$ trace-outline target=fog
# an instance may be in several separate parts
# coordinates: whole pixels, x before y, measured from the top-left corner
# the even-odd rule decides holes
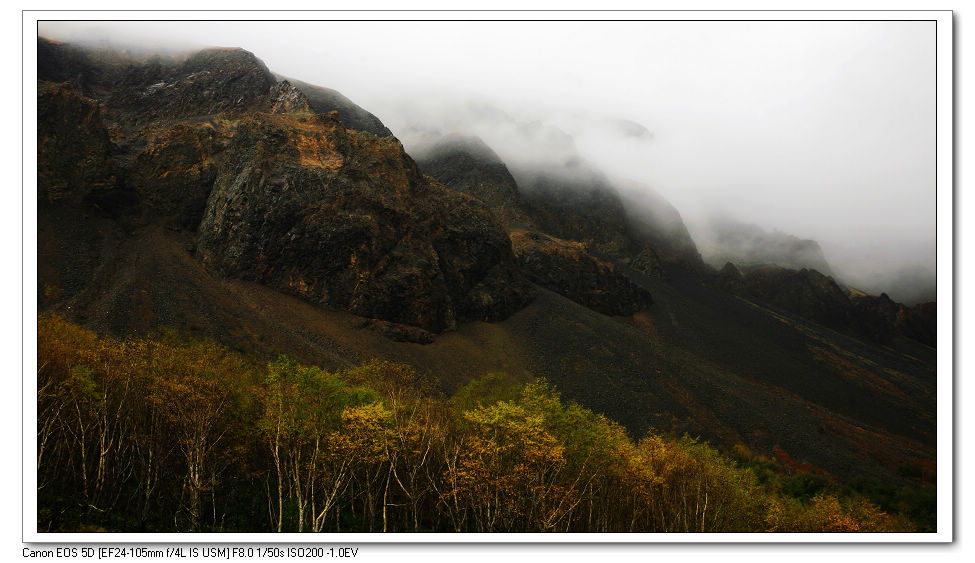
[[[911,287],[887,291],[894,299],[907,300],[912,287],[933,285],[935,262],[935,22],[604,22],[40,22],[41,36],[70,42],[95,41],[173,50],[236,45],[255,53],[274,72],[338,90],[382,120],[413,151],[432,135],[460,131],[476,133],[509,164],[556,166],[575,153],[620,185],[648,185],[677,207],[695,240],[706,238],[710,218],[716,214],[819,243],[835,275],[874,294],[906,283]]]

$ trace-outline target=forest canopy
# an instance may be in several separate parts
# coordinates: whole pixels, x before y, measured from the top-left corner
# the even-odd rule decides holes
[[[37,531],[212,532],[857,532],[934,531],[934,485],[894,489],[867,478],[843,485],[827,476],[798,472],[740,446],[723,453],[696,438],[652,432],[634,439],[614,421],[563,399],[547,381],[517,382],[500,373],[485,374],[447,398],[437,389],[434,377],[402,364],[375,360],[353,368],[331,372],[281,356],[265,364],[208,341],[188,340],[172,334],[122,340],[101,336],[52,314],[38,318]]]

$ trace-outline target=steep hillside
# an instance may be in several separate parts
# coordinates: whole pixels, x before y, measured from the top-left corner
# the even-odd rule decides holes
[[[606,315],[628,315],[647,308],[652,304],[652,298],[646,290],[634,284],[618,272],[615,266],[592,256],[585,244],[556,238],[542,233],[516,228],[510,234],[514,250],[527,276],[535,283],[558,293],[576,302]]]
[[[906,464],[933,475],[937,429],[934,349],[908,337],[907,330],[933,338],[934,307],[918,308],[919,325],[886,299],[847,295],[825,275],[763,272],[752,278],[734,267],[708,275],[675,208],[649,195],[638,213],[604,176],[576,160],[553,172],[510,168],[481,142],[455,143],[416,164],[396,139],[356,110],[347,114],[316,87],[277,79],[246,50],[208,50],[179,59],[139,60],[39,41],[38,306],[111,336],[145,335],[168,328],[200,338],[210,338],[264,362],[282,352],[331,370],[378,358],[410,364],[450,392],[486,372],[505,372],[519,382],[545,377],[566,397],[622,423],[635,438],[652,429],[701,436],[726,449],[740,443],[795,467],[812,468],[842,481],[866,474],[899,484],[919,480],[899,470]],[[866,319],[858,330],[887,326],[870,319],[892,317],[906,327],[882,343],[845,330],[856,319]]]
[[[839,285],[834,279],[815,270],[795,270],[773,266],[756,266],[740,269],[729,261],[714,278],[713,285],[735,294],[799,316],[839,331],[883,345],[891,345],[899,339],[910,338],[931,347],[936,347],[936,303],[930,302],[909,307],[891,300],[886,294],[871,296]]]
[[[370,133],[382,137],[393,135],[386,126],[375,116],[353,102],[337,91],[297,80],[289,79],[276,75],[279,80],[287,80],[298,88],[308,100],[312,110],[320,114],[327,114],[333,111],[337,112],[337,117],[347,128]]]
[[[314,114],[305,95],[285,81],[276,83],[262,63],[245,50],[205,50],[179,62],[131,64],[120,74],[120,84],[101,99],[103,121],[95,114],[96,101],[82,97],[71,88],[39,82],[43,113],[39,121],[41,162],[51,170],[38,197],[48,200],[86,201],[119,183],[126,198],[109,211],[122,216],[129,230],[158,223],[198,232],[194,251],[211,272],[255,281],[325,306],[437,332],[455,327],[459,321],[501,319],[531,300],[532,290],[519,271],[507,237],[473,199],[462,197],[425,178],[397,141],[344,128],[334,111],[325,116]],[[117,158],[110,158],[107,138],[112,137]],[[109,172],[112,166],[121,170],[118,183]],[[52,248],[70,242],[41,243]],[[81,193],[61,196],[72,189]]]
[[[423,171],[450,189],[475,197],[485,203],[504,226],[527,225],[531,221],[526,213],[518,187],[508,168],[493,150],[477,137],[453,133],[440,138],[428,145],[411,153]]]
[[[515,128],[529,139],[556,143],[562,156],[556,164],[532,163],[528,154],[509,167],[480,139],[471,135],[452,133],[426,142],[416,153],[418,163],[424,171],[451,189],[472,195],[484,201],[507,226],[528,226],[558,238],[588,244],[592,253],[623,263],[646,262],[649,255],[659,264],[696,271],[702,271],[701,258],[678,212],[663,198],[645,186],[628,186],[624,192],[577,153],[570,136],[538,124],[524,124]]]

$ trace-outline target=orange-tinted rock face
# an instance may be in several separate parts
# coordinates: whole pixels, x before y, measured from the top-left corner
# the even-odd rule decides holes
[[[196,232],[197,255],[211,271],[260,283],[327,307],[440,333],[466,320],[500,320],[526,304],[533,297],[533,288],[520,272],[508,238],[476,200],[452,192],[423,176],[397,140],[345,129],[336,110],[317,116],[302,91],[285,81],[276,82],[261,62],[244,50],[205,50],[182,61],[126,62],[106,70],[93,60],[84,83],[99,99],[84,98],[73,87],[40,83],[39,141],[41,200],[80,203],[88,197],[125,187],[127,222],[144,225],[161,221],[172,229]],[[50,73],[76,64],[46,64]],[[49,52],[62,46],[44,45]]]
[[[498,320],[525,305],[531,296],[530,285],[521,277],[507,237],[475,203],[424,178],[396,140],[355,133],[330,118],[256,115],[242,120],[234,132],[220,166],[200,229],[199,252],[205,265],[225,274],[254,280],[316,302],[366,316],[440,332],[466,320]]]

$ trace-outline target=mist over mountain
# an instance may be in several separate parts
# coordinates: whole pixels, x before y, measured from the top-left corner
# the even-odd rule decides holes
[[[651,187],[678,210],[694,241],[706,235],[709,217],[719,211],[768,231],[775,230],[819,243],[834,269],[872,292],[897,285],[904,271],[934,270],[933,107],[932,27],[919,22],[747,22],[712,24],[693,22],[523,22],[290,22],[183,23],[41,22],[41,32],[55,38],[145,49],[163,47],[171,51],[211,45],[249,45],[278,73],[337,88],[378,117],[412,150],[419,126],[440,136],[462,129],[482,138],[515,171],[524,159],[557,170],[574,149],[618,186],[631,182]],[[539,128],[516,136],[514,122]],[[933,276],[925,277],[909,286],[933,287]],[[512,38],[502,44],[484,40],[500,33]],[[356,57],[341,57],[344,48],[356,44]],[[357,41],[362,37],[384,37],[384,44]],[[558,139],[562,133],[571,137],[571,147]]]
[[[862,249],[854,250],[842,247],[826,248],[838,277],[848,284],[870,294],[886,293],[896,300],[908,304],[915,304],[937,300],[937,261],[935,256],[927,252],[932,242],[913,240],[900,240],[900,248],[892,248],[886,245],[868,245]]]
[[[812,240],[803,240],[791,235],[777,231],[767,232],[757,226],[743,223],[728,217],[718,217],[711,218],[709,228],[701,238],[700,242],[704,259],[714,267],[719,268],[729,261],[741,266],[772,264],[796,270],[807,268],[814,269],[826,275],[832,275],[831,269],[817,242]]]
[[[350,388],[349,405],[328,406],[328,447],[359,459],[334,524],[374,530],[380,476],[401,461],[368,436],[399,424],[402,402],[455,394],[464,421],[474,422],[494,407],[516,413],[515,434],[541,420],[510,401],[471,395],[484,381],[545,382],[563,398],[629,436],[685,435],[790,477],[774,493],[795,489],[794,506],[816,506],[824,491],[846,488],[894,503],[895,494],[876,484],[930,492],[937,459],[936,303],[904,304],[893,294],[852,285],[860,273],[875,281],[923,259],[928,240],[899,218],[896,189],[873,201],[874,214],[861,216],[862,231],[843,231],[841,217],[861,214],[856,195],[826,197],[836,216],[808,207],[809,184],[758,147],[746,129],[702,130],[707,99],[685,68],[683,105],[656,87],[623,96],[585,50],[575,64],[593,74],[534,88],[530,74],[508,79],[474,62],[506,53],[511,45],[467,53],[465,60],[425,74],[426,58],[412,65],[397,64],[431,36],[389,50],[384,64],[373,68],[369,41],[353,56],[322,48],[331,40],[363,37],[361,22],[343,22],[287,60],[266,44],[210,48],[172,55],[79,46],[38,36],[37,306],[40,326],[56,327],[53,343],[41,352],[58,358],[59,389],[109,388],[100,363],[86,372],[85,355],[70,348],[97,338],[154,351],[156,339],[205,342],[269,370],[267,378],[239,382],[241,418],[271,408],[272,387],[295,374],[295,385],[323,385],[291,399],[318,401],[370,369],[388,402],[364,387]],[[223,482],[187,484],[167,489],[189,529],[200,530],[201,492],[210,487],[246,506],[273,506],[274,451],[267,446],[269,422],[242,423],[247,459],[233,468],[257,495],[238,495]],[[401,481],[393,527],[420,529],[418,498],[431,510],[430,529],[448,528],[450,495],[417,492]],[[496,439],[492,429],[479,441],[459,442],[453,460],[437,449],[437,467],[425,471],[436,486],[456,468],[486,457],[462,449]],[[855,269],[853,257],[896,224],[914,242]],[[86,478],[89,459],[70,465],[44,463],[59,491],[76,490],[76,466]],[[305,495],[297,481],[278,487],[279,515],[252,517],[263,525],[284,522],[284,499]],[[184,373],[147,359],[151,390]],[[727,76],[707,93],[727,92],[729,104],[751,89]],[[544,25],[539,35],[592,45],[595,38]],[[540,463],[561,469],[557,440],[530,433],[528,443],[555,445]],[[443,56],[466,41],[462,24],[431,55]],[[46,495],[45,525],[56,525],[63,497]],[[702,217],[725,206],[727,218],[702,235]],[[198,385],[172,385],[173,392],[222,385],[209,371]],[[565,58],[529,50],[512,52],[508,71],[527,68],[513,55]],[[761,508],[760,530],[776,529],[776,510]],[[747,181],[761,176],[784,192],[775,196]],[[923,271],[903,284],[905,294],[928,283]],[[79,504],[78,520],[108,521]],[[624,57],[605,62],[625,80],[634,75],[621,69]],[[295,456],[313,447],[295,430]],[[211,38],[222,43],[234,35],[217,25]],[[61,456],[76,458],[66,432]],[[182,460],[165,477],[178,484]],[[56,405],[60,395],[39,396],[39,403]],[[676,489],[650,484],[652,495]],[[433,418],[409,423],[424,429]],[[361,500],[362,515],[348,516]]]

